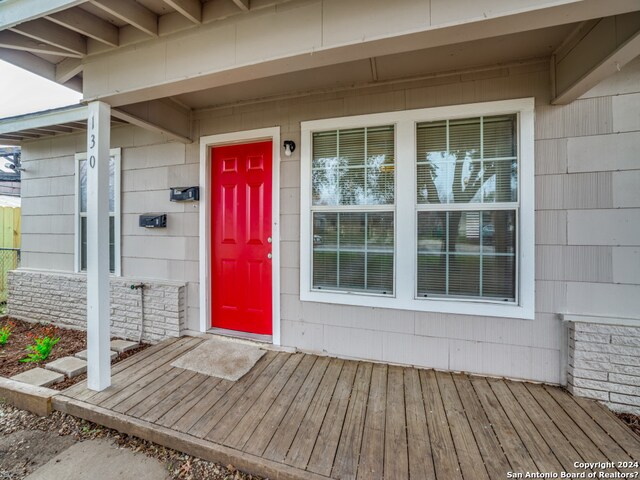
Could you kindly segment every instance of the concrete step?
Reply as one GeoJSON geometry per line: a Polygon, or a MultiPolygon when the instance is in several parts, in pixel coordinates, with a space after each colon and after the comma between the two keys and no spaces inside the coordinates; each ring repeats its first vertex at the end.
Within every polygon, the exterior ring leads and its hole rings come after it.
{"type": "Polygon", "coordinates": [[[119,353],[123,353],[138,347],[139,343],[125,340],[112,340],[110,344],[111,346],[111,350],[115,351],[119,353]]]}
{"type": "Polygon", "coordinates": [[[37,367],[30,370],[23,372],[10,378],[13,380],[37,386],[46,387],[64,380],[64,375],[57,372],[37,367]]]}
{"type": "Polygon", "coordinates": [[[68,356],[56,360],[46,364],[44,368],[63,374],[69,378],[72,378],[86,372],[87,368],[87,362],[79,358],[68,356]]]}
{"type": "MultiPolygon", "coordinates": [[[[76,357],[83,360],[87,360],[87,350],[83,350],[81,351],[76,353],[75,356],[76,357]]],[[[110,351],[110,359],[113,360],[117,357],[118,353],[114,351],[110,351]]]]}

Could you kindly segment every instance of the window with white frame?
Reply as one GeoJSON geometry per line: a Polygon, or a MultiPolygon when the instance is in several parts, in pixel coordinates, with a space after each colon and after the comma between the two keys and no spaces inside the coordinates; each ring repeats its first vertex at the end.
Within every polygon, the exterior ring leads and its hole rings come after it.
{"type": "Polygon", "coordinates": [[[441,297],[480,298],[516,302],[516,242],[518,199],[517,114],[509,114],[417,123],[416,127],[417,231],[417,296],[422,297],[436,296],[441,297]]]}
{"type": "MultiPolygon", "coordinates": [[[[116,275],[120,275],[120,179],[121,149],[110,149],[109,174],[109,264],[110,272],[116,275]]],[[[76,271],[86,271],[87,265],[87,158],[86,153],[76,154],[76,265],[76,271]]]]}
{"type": "Polygon", "coordinates": [[[301,300],[441,312],[533,318],[534,280],[533,249],[533,99],[523,99],[302,122],[301,208],[301,300]]]}
{"type": "Polygon", "coordinates": [[[394,254],[394,223],[395,193],[394,170],[394,125],[313,132],[312,177],[313,256],[313,288],[319,290],[359,291],[387,295],[393,294],[394,254]]]}

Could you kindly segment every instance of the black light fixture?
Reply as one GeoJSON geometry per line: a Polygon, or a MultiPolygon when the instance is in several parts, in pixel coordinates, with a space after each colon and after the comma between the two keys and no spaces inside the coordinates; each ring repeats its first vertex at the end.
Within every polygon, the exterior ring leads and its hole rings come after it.
{"type": "Polygon", "coordinates": [[[283,144],[285,152],[285,154],[288,158],[295,151],[296,147],[296,145],[294,141],[290,140],[285,140],[283,144]]]}

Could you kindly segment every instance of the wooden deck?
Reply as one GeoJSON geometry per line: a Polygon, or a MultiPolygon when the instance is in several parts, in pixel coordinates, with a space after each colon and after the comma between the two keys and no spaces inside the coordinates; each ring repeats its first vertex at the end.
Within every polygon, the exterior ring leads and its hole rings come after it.
{"type": "MultiPolygon", "coordinates": [[[[595,402],[574,397],[559,388],[533,384],[301,354],[268,351],[242,380],[232,382],[169,366],[172,360],[197,346],[204,339],[187,337],[158,344],[114,366],[112,386],[99,394],[88,390],[84,381],[54,397],[54,408],[179,450],[274,479],[292,478],[309,479],[507,479],[507,472],[585,472],[575,462],[611,462],[640,460],[640,439],[605,408],[595,402]]],[[[615,472],[618,466],[601,470],[615,472]]]]}

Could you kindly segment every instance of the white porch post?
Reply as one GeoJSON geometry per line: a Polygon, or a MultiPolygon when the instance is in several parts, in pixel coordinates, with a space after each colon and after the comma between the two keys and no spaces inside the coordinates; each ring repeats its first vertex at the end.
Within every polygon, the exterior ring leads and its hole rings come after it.
{"type": "Polygon", "coordinates": [[[100,391],[110,386],[111,382],[110,351],[110,299],[109,276],[109,187],[110,105],[97,101],[88,104],[87,133],[87,304],[87,385],[90,390],[100,391]]]}

